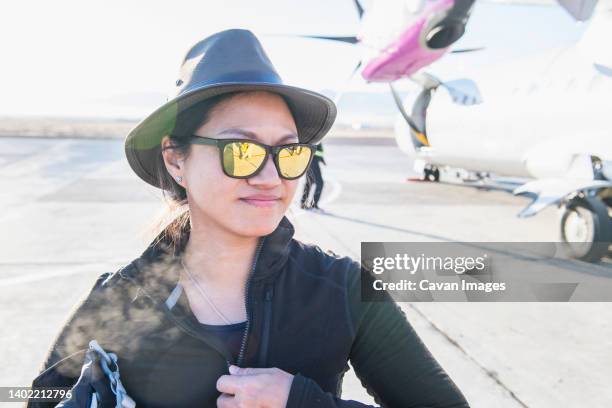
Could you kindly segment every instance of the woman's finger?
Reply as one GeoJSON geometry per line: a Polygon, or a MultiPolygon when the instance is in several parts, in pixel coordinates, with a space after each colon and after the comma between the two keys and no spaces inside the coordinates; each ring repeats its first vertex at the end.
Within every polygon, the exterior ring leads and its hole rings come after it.
{"type": "Polygon", "coordinates": [[[235,401],[235,397],[232,395],[224,393],[222,393],[217,399],[217,408],[235,408],[236,406],[235,401]]]}
{"type": "Polygon", "coordinates": [[[218,379],[216,383],[216,387],[219,392],[236,395],[237,394],[241,386],[244,382],[245,376],[233,375],[229,375],[221,375],[218,379]]]}
{"type": "Polygon", "coordinates": [[[239,367],[234,365],[230,365],[229,370],[230,374],[235,375],[253,375],[266,373],[270,373],[270,371],[274,369],[272,368],[263,368],[243,367],[239,367]]]}

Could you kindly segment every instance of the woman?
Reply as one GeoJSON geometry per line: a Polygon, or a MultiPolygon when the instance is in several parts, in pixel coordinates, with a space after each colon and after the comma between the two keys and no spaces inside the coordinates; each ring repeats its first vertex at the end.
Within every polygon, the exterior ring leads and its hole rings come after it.
{"type": "MultiPolygon", "coordinates": [[[[283,84],[256,37],[247,30],[225,30],[201,41],[186,54],[177,83],[177,95],[138,125],[126,138],[125,149],[129,164],[139,177],[164,191],[174,203],[187,209],[162,230],[140,257],[116,272],[102,274],[86,298],[73,313],[54,344],[34,386],[72,386],[78,380],[87,343],[94,338],[107,351],[117,354],[123,385],[138,407],[367,407],[362,403],[340,399],[342,379],[350,360],[360,380],[379,405],[387,407],[468,407],[467,402],[415,333],[401,310],[385,292],[387,302],[360,302],[360,263],[293,239],[294,228],[285,215],[294,196],[298,182],[311,163],[314,145],[326,134],[336,117],[335,105],[323,95],[283,84]]],[[[53,406],[31,402],[29,407],[53,406]]]]}

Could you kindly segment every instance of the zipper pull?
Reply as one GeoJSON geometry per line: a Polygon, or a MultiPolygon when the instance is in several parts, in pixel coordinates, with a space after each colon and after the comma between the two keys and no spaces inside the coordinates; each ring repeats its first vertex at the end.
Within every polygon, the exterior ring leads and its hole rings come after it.
{"type": "Polygon", "coordinates": [[[265,297],[265,301],[270,301],[272,298],[272,292],[273,288],[271,285],[268,290],[266,292],[265,297]]]}

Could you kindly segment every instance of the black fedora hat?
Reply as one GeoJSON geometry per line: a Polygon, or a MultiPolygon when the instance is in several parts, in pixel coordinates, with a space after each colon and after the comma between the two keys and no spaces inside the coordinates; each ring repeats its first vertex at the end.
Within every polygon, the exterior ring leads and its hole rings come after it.
{"type": "Polygon", "coordinates": [[[128,162],[137,175],[152,186],[159,187],[155,169],[156,158],[160,153],[161,141],[164,136],[172,133],[178,113],[205,99],[230,92],[249,91],[270,91],[283,96],[295,120],[299,141],[303,143],[317,143],[324,137],[333,124],[336,117],[336,107],[332,100],[316,92],[284,84],[265,52],[257,37],[250,30],[238,29],[231,29],[216,33],[196,43],[187,53],[181,66],[180,77],[176,82],[176,94],[143,120],[130,131],[125,140],[125,151],[128,162]]]}

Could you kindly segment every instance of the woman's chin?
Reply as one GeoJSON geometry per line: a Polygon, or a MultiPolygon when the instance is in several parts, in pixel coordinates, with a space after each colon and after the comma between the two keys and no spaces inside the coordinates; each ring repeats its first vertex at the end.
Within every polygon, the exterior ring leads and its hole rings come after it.
{"type": "Polygon", "coordinates": [[[240,225],[238,228],[242,233],[242,235],[251,236],[261,236],[268,235],[276,229],[280,222],[284,214],[277,209],[273,211],[259,211],[256,209],[253,211],[246,212],[243,210],[238,218],[241,220],[240,225]]]}
{"type": "Polygon", "coordinates": [[[273,224],[268,220],[267,222],[258,223],[252,222],[250,225],[241,227],[242,235],[253,237],[259,237],[267,235],[273,232],[276,228],[278,224],[273,224]]]}

